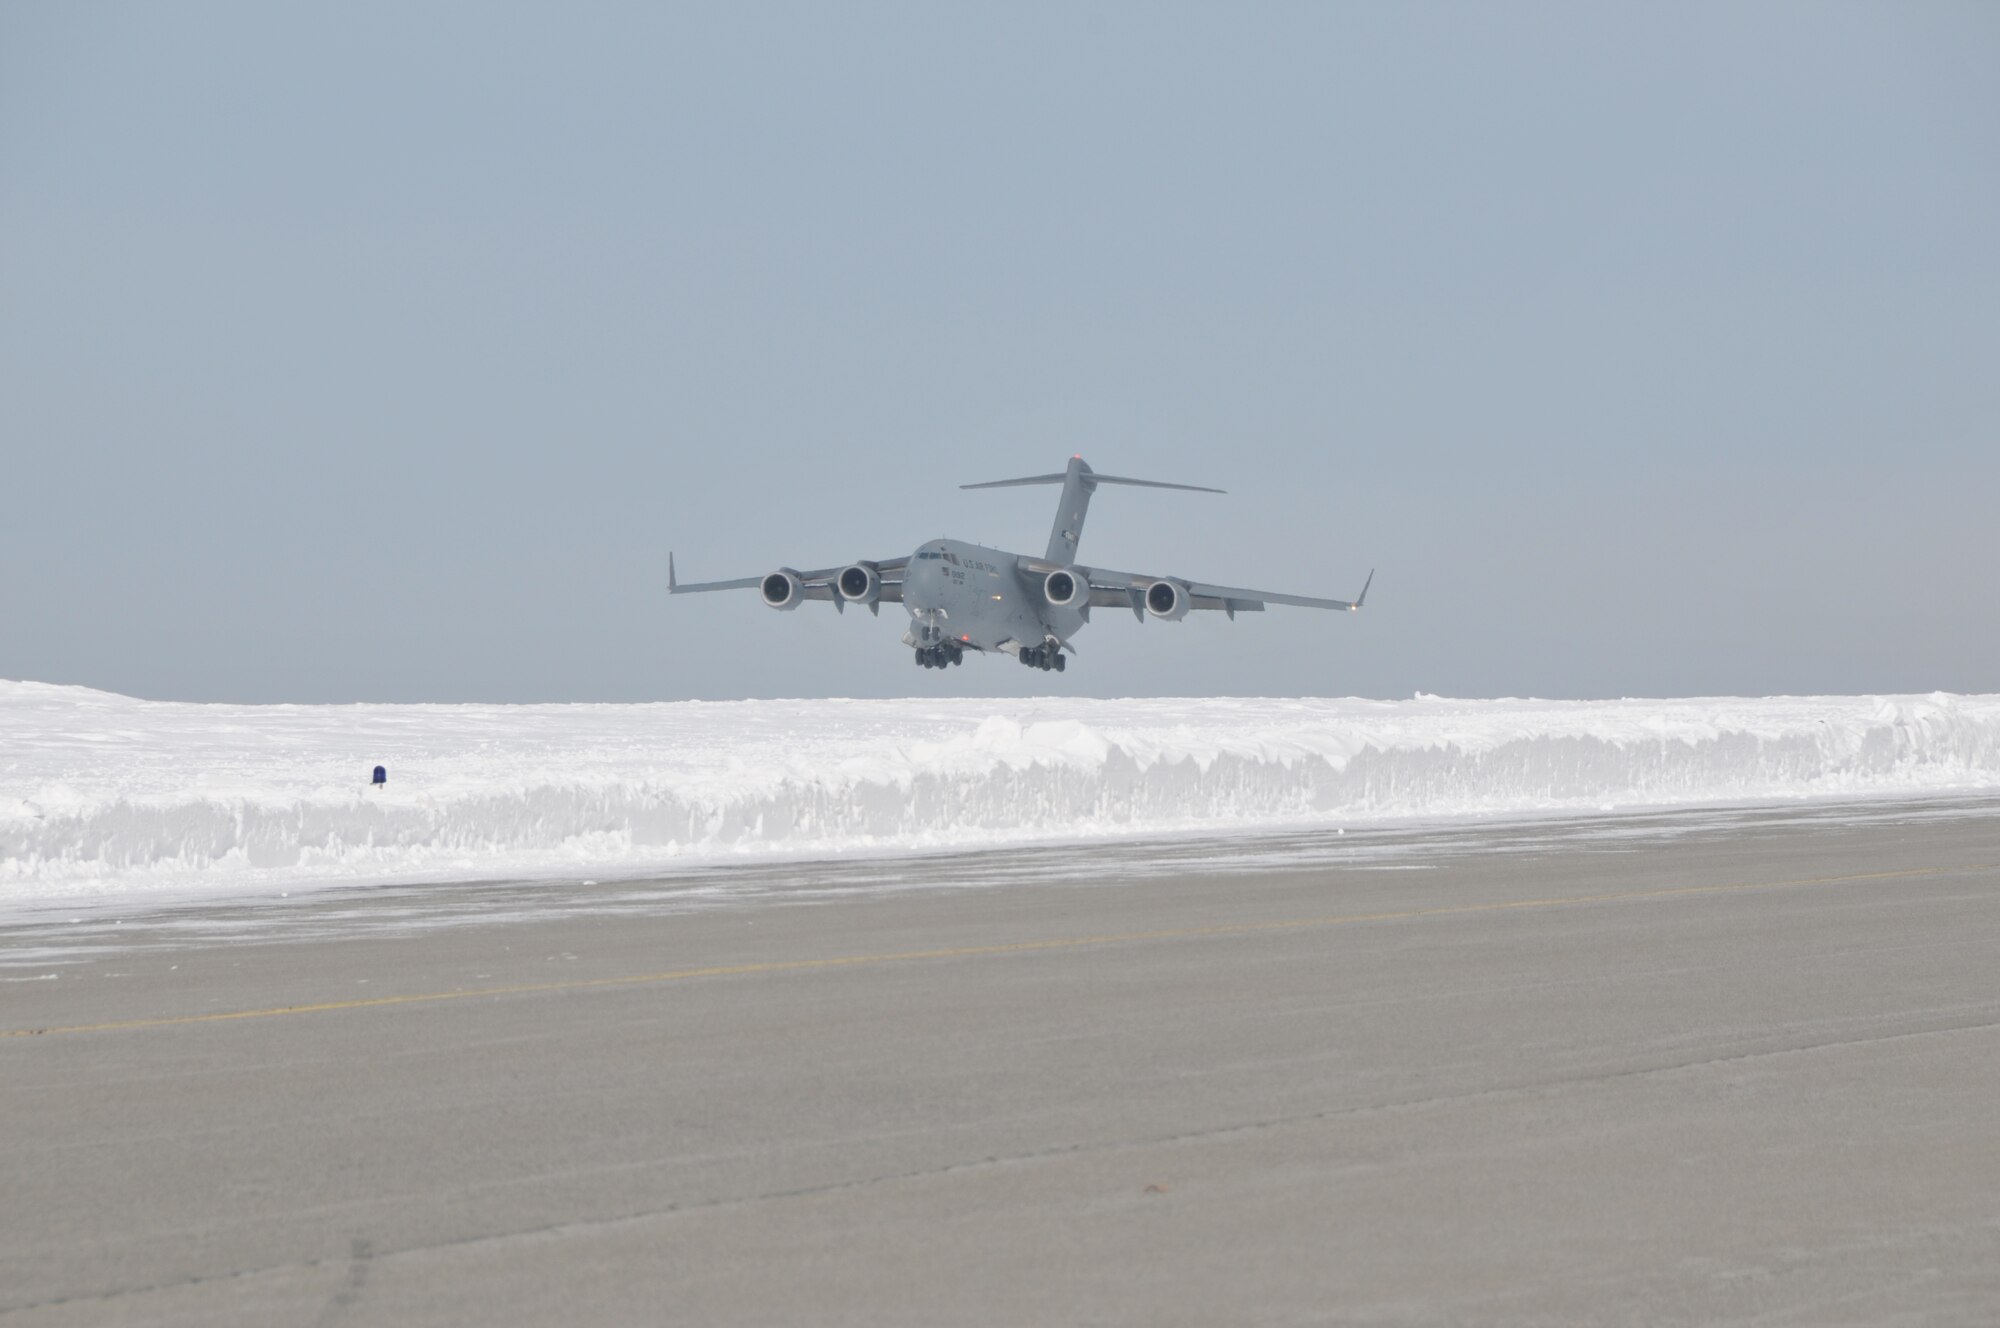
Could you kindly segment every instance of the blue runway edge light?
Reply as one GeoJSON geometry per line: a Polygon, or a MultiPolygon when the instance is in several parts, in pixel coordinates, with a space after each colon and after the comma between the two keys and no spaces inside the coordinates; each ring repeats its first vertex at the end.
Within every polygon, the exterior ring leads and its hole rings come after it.
{"type": "Polygon", "coordinates": [[[376,765],[373,770],[372,784],[377,785],[382,785],[386,784],[386,768],[381,765],[376,765]]]}

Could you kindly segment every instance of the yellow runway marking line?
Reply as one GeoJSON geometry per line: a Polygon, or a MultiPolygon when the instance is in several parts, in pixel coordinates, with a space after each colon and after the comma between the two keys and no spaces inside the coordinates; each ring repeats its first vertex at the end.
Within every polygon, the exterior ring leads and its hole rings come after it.
{"type": "Polygon", "coordinates": [[[473,999],[660,984],[697,979],[798,972],[934,960],[1051,952],[1069,949],[1415,920],[1520,910],[1628,902],[1921,877],[1994,869],[1997,864],[1958,865],[1759,882],[1735,883],[1490,902],[1400,910],[1071,937],[890,953],[757,962],[680,969],[652,973],[375,997],[253,1009],[113,1021],[71,1026],[0,1030],[0,1037],[13,1038],[143,1029],[473,999]]]}

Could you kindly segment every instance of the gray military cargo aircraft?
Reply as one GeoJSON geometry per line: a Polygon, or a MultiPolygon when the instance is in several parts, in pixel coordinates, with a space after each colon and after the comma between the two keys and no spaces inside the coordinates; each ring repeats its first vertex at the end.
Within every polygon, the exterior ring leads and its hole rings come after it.
{"type": "Polygon", "coordinates": [[[1355,612],[1363,605],[1373,571],[1354,602],[1218,586],[1177,577],[1136,574],[1077,564],[1078,541],[1091,497],[1097,486],[1111,484],[1218,493],[1223,490],[1098,474],[1076,455],[1063,473],[961,486],[964,490],[1061,483],[1063,492],[1045,555],[1036,558],[948,539],[930,540],[909,557],[860,561],[841,567],[802,571],[785,567],[760,577],[691,584],[678,584],[670,552],[668,590],[673,594],[757,588],[768,607],[789,612],[806,600],[830,601],[839,612],[852,603],[878,614],[881,603],[902,603],[913,621],[903,638],[922,667],[941,668],[962,663],[966,651],[1012,654],[1027,666],[1063,671],[1074,635],[1096,608],[1129,609],[1138,620],[1180,621],[1190,610],[1221,610],[1233,619],[1237,612],[1263,611],[1268,603],[1355,612]]]}

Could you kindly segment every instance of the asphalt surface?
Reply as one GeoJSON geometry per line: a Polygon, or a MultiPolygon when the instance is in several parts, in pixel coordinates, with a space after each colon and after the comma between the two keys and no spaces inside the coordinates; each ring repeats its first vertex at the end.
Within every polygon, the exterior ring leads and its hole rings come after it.
{"type": "Polygon", "coordinates": [[[1095,1323],[1610,1323],[1993,1324],[2000,1321],[2000,815],[1990,805],[1943,817],[1771,815],[1608,838],[1541,833],[1433,854],[1413,835],[1402,853],[1262,871],[1122,873],[1115,853],[1071,881],[950,888],[952,865],[904,866],[902,886],[707,909],[527,910],[421,926],[355,892],[273,909],[192,908],[132,922],[128,939],[43,950],[45,926],[1,928],[0,1199],[0,1324],[1095,1323]]]}

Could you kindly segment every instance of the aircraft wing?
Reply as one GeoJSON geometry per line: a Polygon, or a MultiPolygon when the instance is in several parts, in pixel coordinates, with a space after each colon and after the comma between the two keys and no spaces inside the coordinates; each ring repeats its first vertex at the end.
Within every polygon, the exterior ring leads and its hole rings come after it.
{"type": "MultiPolygon", "coordinates": [[[[839,595],[833,585],[834,579],[852,563],[835,567],[794,572],[801,584],[801,597],[806,600],[831,602],[841,609],[849,602],[839,595]]],[[[908,555],[896,558],[864,561],[876,569],[881,581],[879,602],[902,603],[902,575],[909,562],[908,555]]],[[[673,557],[670,552],[668,592],[674,594],[758,588],[765,578],[757,576],[699,583],[680,583],[677,579],[673,557]]]]}
{"type": "MultiPolygon", "coordinates": [[[[849,602],[837,594],[830,581],[823,581],[817,584],[807,584],[802,587],[801,595],[805,601],[834,602],[836,609],[842,611],[849,602]]],[[[885,579],[881,585],[877,603],[902,603],[901,581],[891,582],[885,579]]],[[[692,590],[720,588],[733,583],[723,583],[715,586],[677,586],[672,593],[684,593],[692,590]]],[[[750,586],[757,586],[761,578],[749,581],[750,586]]]]}
{"type": "MultiPolygon", "coordinates": [[[[1091,589],[1091,607],[1127,607],[1143,617],[1145,591],[1154,581],[1175,581],[1187,590],[1190,610],[1220,610],[1233,617],[1236,612],[1261,612],[1270,604],[1355,612],[1362,606],[1373,576],[1372,570],[1356,600],[1352,601],[1216,585],[1169,576],[1130,573],[1100,568],[1076,568],[1087,575],[1091,589]]],[[[1024,560],[1022,567],[1041,575],[1058,569],[1059,564],[1024,560]]]]}

